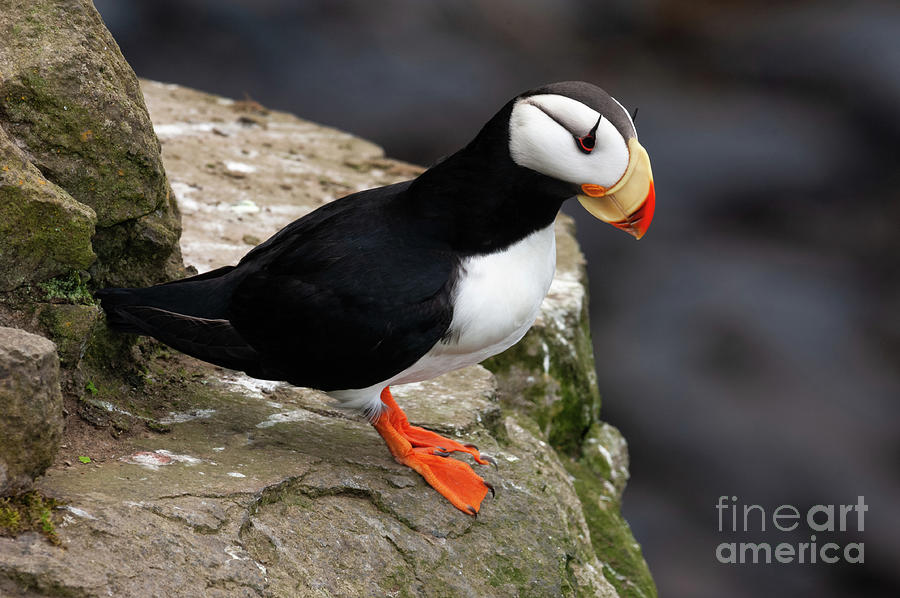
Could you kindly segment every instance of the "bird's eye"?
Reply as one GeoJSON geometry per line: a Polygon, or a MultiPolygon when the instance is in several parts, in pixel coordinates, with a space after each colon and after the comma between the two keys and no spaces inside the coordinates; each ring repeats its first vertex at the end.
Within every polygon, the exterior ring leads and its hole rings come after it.
{"type": "Polygon", "coordinates": [[[584,153],[590,153],[593,149],[595,145],[596,140],[594,135],[589,134],[582,137],[577,137],[576,139],[579,149],[584,153]]]}
{"type": "Polygon", "coordinates": [[[594,149],[596,141],[596,131],[602,119],[601,115],[597,122],[587,134],[583,136],[575,138],[578,148],[584,153],[589,154],[594,149]]]}

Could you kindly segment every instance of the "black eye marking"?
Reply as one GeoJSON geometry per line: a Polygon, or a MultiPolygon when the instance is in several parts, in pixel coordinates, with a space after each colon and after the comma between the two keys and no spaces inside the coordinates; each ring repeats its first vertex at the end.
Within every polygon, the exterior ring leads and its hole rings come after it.
{"type": "Polygon", "coordinates": [[[597,122],[587,134],[581,137],[575,137],[577,145],[582,152],[588,154],[594,149],[596,141],[596,131],[602,119],[602,114],[597,122]]]}

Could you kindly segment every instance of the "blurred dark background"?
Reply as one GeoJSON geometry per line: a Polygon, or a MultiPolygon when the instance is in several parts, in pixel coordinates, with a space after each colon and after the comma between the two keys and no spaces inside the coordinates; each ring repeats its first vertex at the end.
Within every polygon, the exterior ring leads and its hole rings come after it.
{"type": "MultiPolygon", "coordinates": [[[[604,418],[621,429],[629,441],[633,468],[623,507],[664,597],[900,596],[900,177],[900,4],[895,1],[801,2],[630,0],[579,2],[571,0],[368,1],[224,0],[95,0],[98,8],[138,75],[258,102],[373,139],[394,157],[426,165],[462,146],[510,96],[545,82],[578,78],[598,84],[639,114],[636,128],[653,161],[658,199],[654,225],[640,243],[592,219],[574,203],[566,209],[578,219],[580,240],[589,261],[594,338],[604,418]],[[781,542],[785,534],[771,533],[727,537],[718,532],[715,505],[720,494],[763,506],[854,503],[861,494],[869,505],[864,532],[838,534],[837,542],[865,541],[865,564],[722,565],[714,550],[723,540],[781,542]]],[[[809,541],[809,531],[786,538],[793,543],[809,541]]]]}

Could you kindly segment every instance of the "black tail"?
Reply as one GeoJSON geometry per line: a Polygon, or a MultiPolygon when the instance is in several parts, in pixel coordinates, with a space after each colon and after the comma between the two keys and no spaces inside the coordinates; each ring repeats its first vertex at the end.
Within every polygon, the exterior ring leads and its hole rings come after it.
{"type": "Polygon", "coordinates": [[[135,306],[153,307],[184,315],[210,319],[226,319],[232,290],[237,280],[227,275],[234,270],[233,266],[228,266],[192,277],[144,288],[109,288],[100,290],[95,293],[107,315],[109,323],[115,328],[124,332],[140,332],[132,329],[131,319],[122,318],[119,312],[128,307],[135,306]]]}
{"type": "Polygon", "coordinates": [[[138,292],[142,289],[112,288],[106,288],[95,292],[95,298],[99,299],[106,314],[107,324],[116,331],[142,334],[146,334],[143,328],[136,325],[128,315],[126,308],[134,304],[139,304],[138,292]]]}
{"type": "Polygon", "coordinates": [[[119,331],[151,336],[178,350],[203,360],[232,369],[243,370],[253,377],[272,379],[283,379],[282,375],[265,367],[261,355],[245,341],[227,318],[228,304],[235,281],[224,276],[234,268],[228,267],[187,279],[140,289],[118,288],[103,289],[95,293],[105,311],[109,325],[119,331]]]}

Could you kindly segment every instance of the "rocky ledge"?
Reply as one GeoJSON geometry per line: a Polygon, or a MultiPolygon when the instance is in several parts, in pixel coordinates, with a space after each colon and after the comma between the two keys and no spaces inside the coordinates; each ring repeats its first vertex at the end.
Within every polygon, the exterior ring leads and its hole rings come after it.
{"type": "MultiPolygon", "coordinates": [[[[59,501],[56,547],[34,532],[0,540],[0,594],[16,596],[655,596],[655,589],[639,549],[620,513],[621,494],[628,475],[625,442],[615,429],[599,421],[599,399],[588,332],[583,261],[565,217],[557,225],[559,260],[557,274],[537,325],[517,347],[487,363],[423,383],[397,387],[394,394],[413,422],[475,443],[498,460],[498,468],[475,467],[498,490],[476,519],[457,511],[410,470],[395,463],[380,438],[363,418],[338,410],[322,393],[254,379],[159,350],[138,385],[168,399],[144,406],[122,398],[122,387],[89,380],[86,400],[110,416],[147,422],[152,430],[113,441],[100,429],[66,439],[56,464],[36,484],[37,490],[59,501]],[[92,460],[83,464],[73,451],[92,460]]],[[[412,177],[420,169],[385,158],[377,145],[264,108],[250,101],[233,101],[171,85],[143,82],[143,91],[163,153],[163,162],[183,216],[182,250],[186,262],[203,271],[232,262],[284,224],[343,194],[412,177]]]]}

